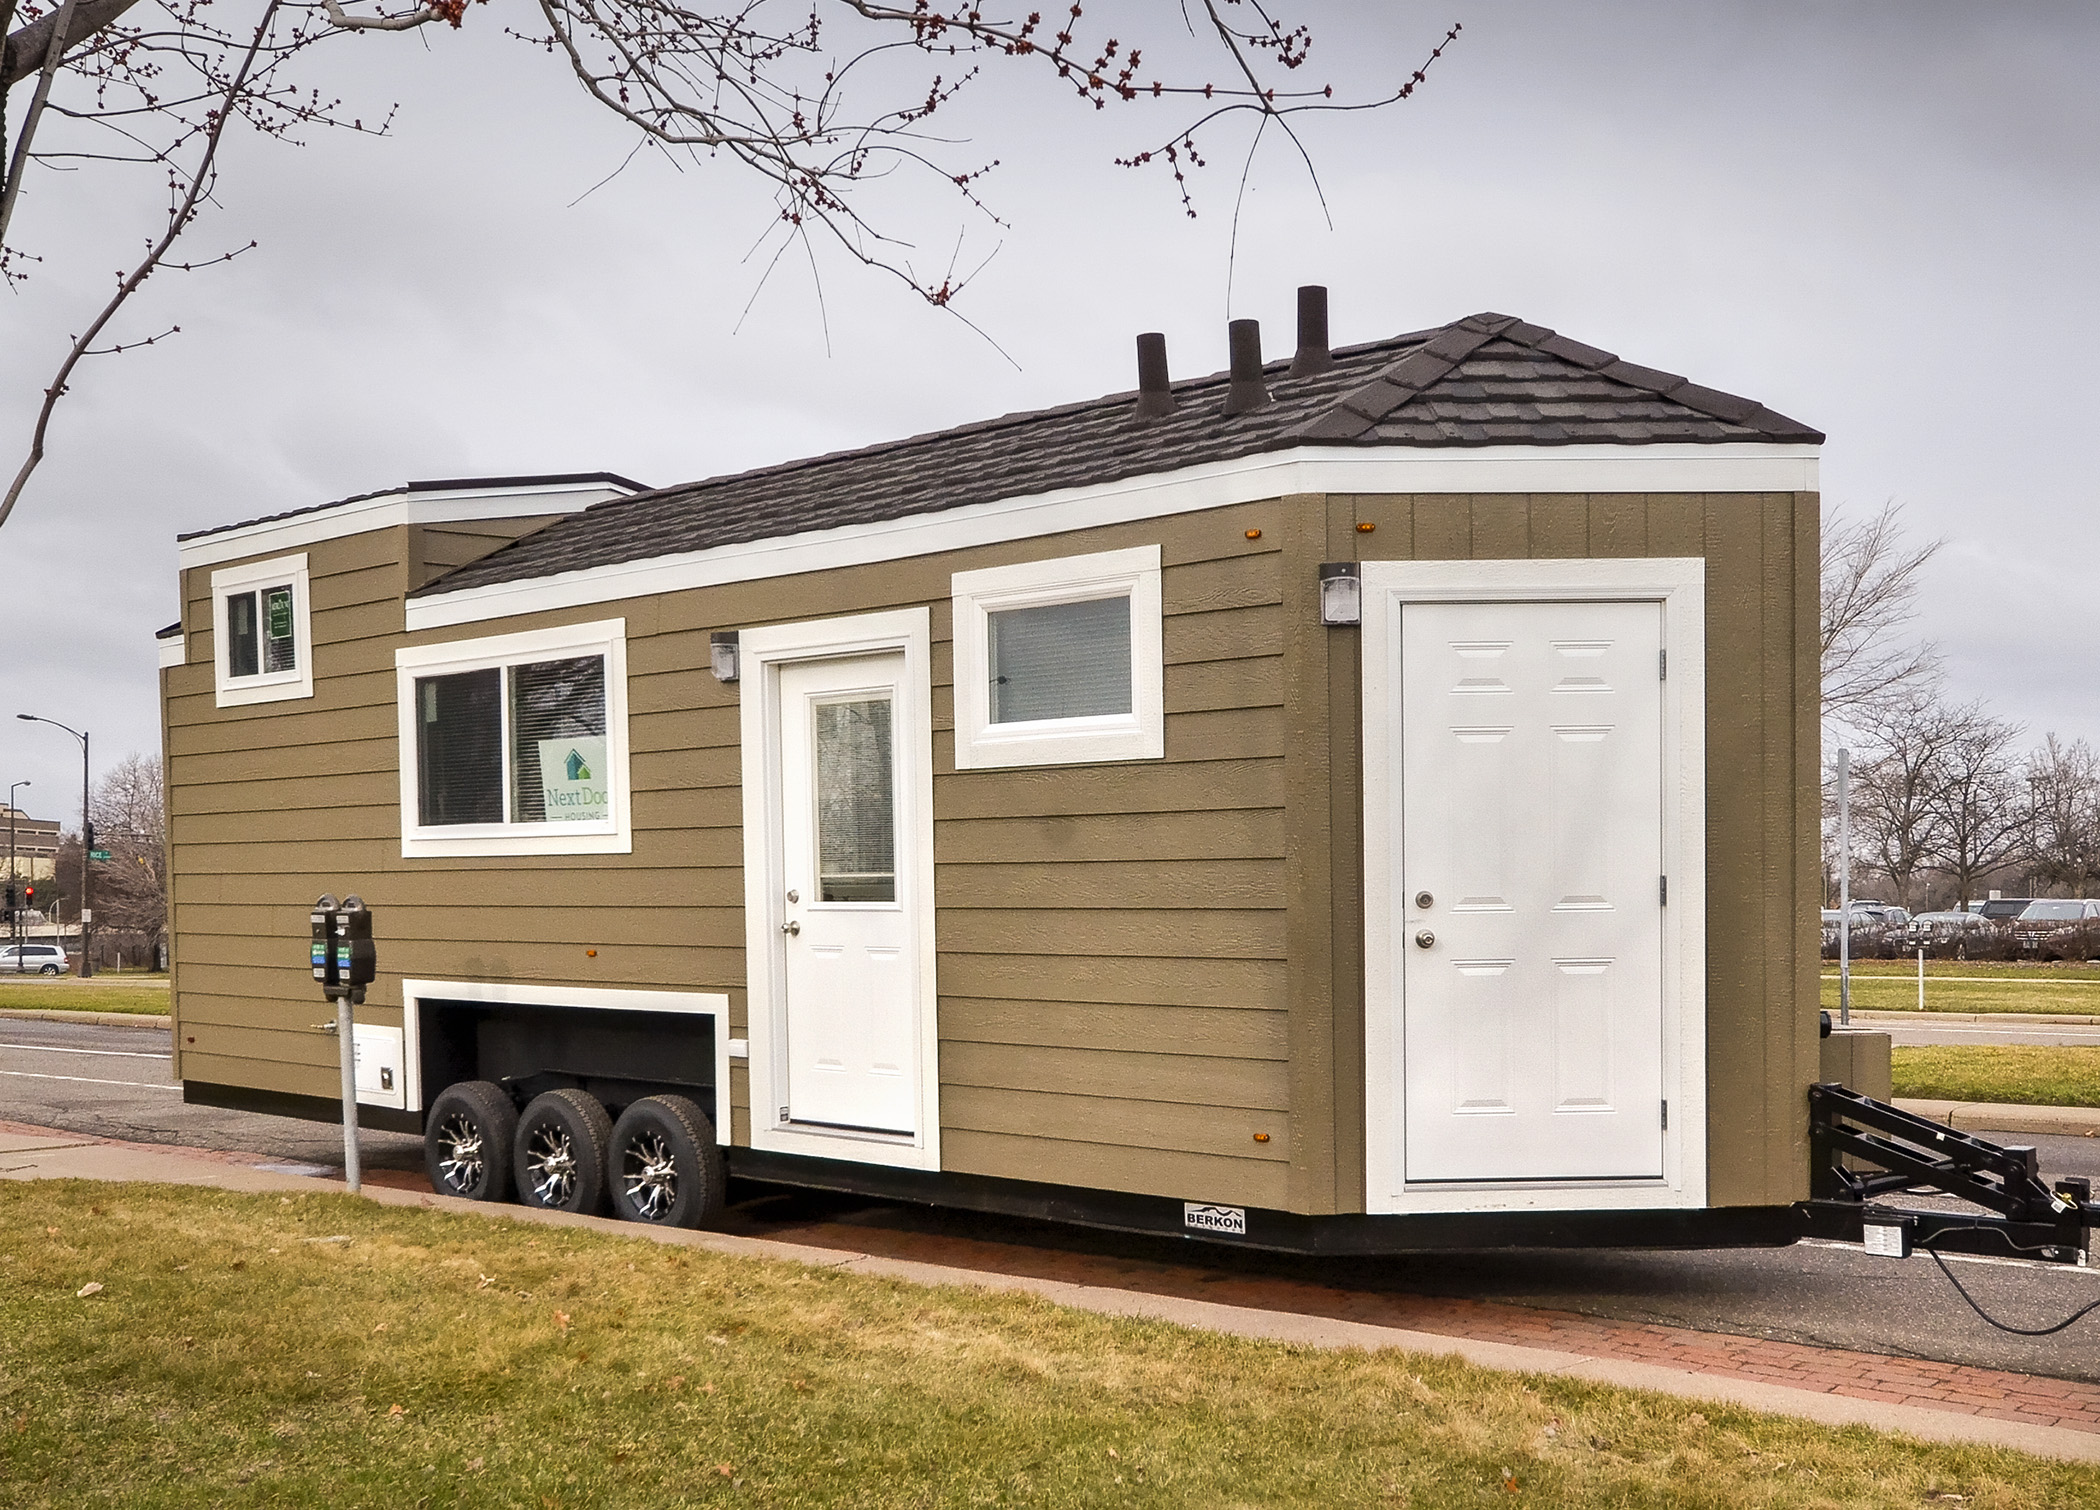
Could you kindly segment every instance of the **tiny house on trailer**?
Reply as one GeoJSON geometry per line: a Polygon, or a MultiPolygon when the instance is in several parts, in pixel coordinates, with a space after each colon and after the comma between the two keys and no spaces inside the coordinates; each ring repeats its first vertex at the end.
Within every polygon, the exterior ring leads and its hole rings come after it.
{"type": "Polygon", "coordinates": [[[728,1173],[768,1181],[1322,1252],[1514,1244],[1790,1241],[1810,1185],[1809,1085],[1818,1078],[1818,432],[1765,408],[1501,314],[1329,350],[1324,292],[1303,290],[1293,358],[1264,363],[1253,322],[1234,322],[1230,372],[1170,382],[1161,338],[1140,336],[1137,391],[654,491],[608,475],[421,484],[182,537],[182,620],[161,639],[170,822],[176,1068],[190,1101],[336,1119],[337,1061],[305,963],[306,911],[322,892],[358,891],[374,912],[381,972],[357,1031],[362,1120],[426,1135],[439,1188],[663,1221],[706,1221],[728,1173]]]}

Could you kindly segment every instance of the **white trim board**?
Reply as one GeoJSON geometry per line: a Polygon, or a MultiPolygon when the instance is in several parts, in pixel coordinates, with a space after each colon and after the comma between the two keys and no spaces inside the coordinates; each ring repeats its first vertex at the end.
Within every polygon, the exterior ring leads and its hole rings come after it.
{"type": "Polygon", "coordinates": [[[1731,443],[1711,445],[1401,448],[1302,447],[1099,484],[862,524],[656,557],[406,600],[406,627],[410,632],[643,596],[905,558],[1306,493],[1406,494],[1800,492],[1818,489],[1818,446],[1731,443]]]}
{"type": "Polygon", "coordinates": [[[744,629],[740,637],[741,758],[748,1011],[747,1030],[751,1148],[928,1171],[941,1169],[934,899],[930,609],[920,608],[744,629]],[[866,1136],[770,1123],[763,1109],[781,1105],[787,1071],[775,1048],[784,1023],[783,899],[775,882],[780,862],[779,668],[793,662],[902,651],[905,659],[896,714],[899,822],[914,827],[915,961],[919,1090],[916,1131],[909,1139],[866,1136]]]}
{"type": "Polygon", "coordinates": [[[168,669],[186,664],[187,647],[185,635],[176,635],[156,640],[157,660],[159,669],[168,669]]]}
{"type": "Polygon", "coordinates": [[[404,1039],[403,1093],[406,1111],[425,1110],[421,1080],[420,1003],[425,999],[495,1004],[692,1013],[714,1018],[714,1058],[717,1143],[728,1147],[730,1106],[729,997],[724,993],[628,988],[609,988],[544,985],[527,982],[476,982],[406,979],[401,982],[404,1039]]]}
{"type": "Polygon", "coordinates": [[[1705,794],[1704,561],[1699,558],[1362,562],[1365,1019],[1366,1208],[1370,1213],[1696,1209],[1707,1203],[1705,794]],[[1664,857],[1670,890],[1664,917],[1663,1093],[1672,1110],[1665,1136],[1662,1180],[1408,1187],[1404,1175],[1404,1078],[1400,1055],[1401,989],[1393,953],[1399,934],[1394,821],[1399,801],[1400,742],[1392,736],[1398,688],[1390,681],[1401,605],[1411,601],[1647,600],[1663,604],[1668,673],[1664,687],[1664,857]]]}
{"type": "Polygon", "coordinates": [[[359,533],[410,524],[433,524],[580,512],[598,502],[629,496],[630,490],[600,482],[429,491],[398,491],[321,507],[286,518],[238,526],[178,544],[178,567],[185,570],[269,552],[303,547],[359,533]]]}

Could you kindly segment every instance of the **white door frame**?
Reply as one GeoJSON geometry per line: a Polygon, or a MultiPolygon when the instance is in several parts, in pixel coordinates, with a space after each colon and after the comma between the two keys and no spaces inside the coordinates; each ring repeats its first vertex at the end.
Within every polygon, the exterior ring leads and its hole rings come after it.
{"type": "Polygon", "coordinates": [[[741,735],[751,1148],[934,1171],[940,1167],[934,917],[930,610],[920,608],[744,629],[740,635],[741,735]],[[778,1050],[785,1034],[784,909],[781,853],[780,668],[791,663],[900,652],[905,660],[894,712],[898,824],[912,855],[899,868],[898,883],[912,921],[918,1088],[915,1132],[898,1136],[780,1125],[773,1110],[786,1103],[786,1065],[778,1050]]]}
{"type": "Polygon", "coordinates": [[[1704,561],[1700,558],[1362,562],[1362,640],[1364,833],[1366,1208],[1370,1213],[1698,1208],[1706,1205],[1704,729],[1704,561]],[[1663,1089],[1669,1108],[1661,1180],[1559,1181],[1525,1184],[1407,1186],[1404,1170],[1403,982],[1392,952],[1402,932],[1395,832],[1401,809],[1402,745],[1391,725],[1401,703],[1390,670],[1396,665],[1402,605],[1410,602],[1583,601],[1651,601],[1664,607],[1663,850],[1669,892],[1663,918],[1663,1089]]]}

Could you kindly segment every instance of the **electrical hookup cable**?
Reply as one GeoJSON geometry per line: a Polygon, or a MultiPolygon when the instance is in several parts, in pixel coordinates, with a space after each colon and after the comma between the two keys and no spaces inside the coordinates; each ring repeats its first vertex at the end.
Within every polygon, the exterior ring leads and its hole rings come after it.
{"type": "MultiPolygon", "coordinates": [[[[1965,1287],[1940,1254],[1928,1244],[1921,1244],[1951,1284],[1975,1313],[1990,1326],[2009,1334],[2026,1337],[2044,1337],[2060,1333],[2100,1308],[2100,1299],[2086,1304],[2058,1323],[2041,1328],[2022,1328],[1999,1320],[1991,1315],[1965,1287]]],[[[2029,1245],[2015,1244],[2006,1236],[2007,1245],[2019,1253],[2044,1251],[2029,1245]]]]}

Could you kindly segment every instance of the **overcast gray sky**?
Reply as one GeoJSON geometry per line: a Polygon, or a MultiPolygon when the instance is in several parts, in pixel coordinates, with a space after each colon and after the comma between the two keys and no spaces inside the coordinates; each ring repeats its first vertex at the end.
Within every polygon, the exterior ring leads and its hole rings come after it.
{"type": "MultiPolygon", "coordinates": [[[[60,411],[52,454],[0,539],[6,632],[0,703],[93,730],[98,767],[159,745],[152,632],[175,617],[175,533],[422,478],[607,468],[659,485],[1131,387],[1135,331],[1164,329],[1177,373],[1222,367],[1227,315],[1261,317],[1272,353],[1288,347],[1294,286],[1330,284],[1338,343],[1499,309],[1769,405],[1827,430],[1825,506],[1904,505],[1914,534],[1948,540],[1927,581],[1923,631],[1945,646],[1952,686],[2028,726],[2100,740],[2092,671],[2100,624],[2088,358],[2099,347],[2100,13],[2085,5],[1300,4],[1317,26],[1311,74],[1360,93],[1413,66],[1453,19],[1466,31],[1411,103],[1307,126],[1334,226],[1280,141],[1255,157],[1234,262],[1227,255],[1244,136],[1214,135],[1191,222],[1164,177],[1110,166],[1162,128],[1157,112],[1087,112],[1053,90],[995,84],[949,121],[1002,164],[986,191],[1008,225],[969,227],[962,262],[997,250],[962,305],[1008,355],[874,275],[822,260],[822,289],[790,258],[764,287],[746,253],[773,216],[768,198],[724,163],[680,171],[647,156],[591,195],[632,143],[548,58],[501,36],[517,0],[497,0],[458,33],[351,38],[334,47],[325,79],[371,116],[400,101],[391,138],[237,143],[191,252],[260,240],[234,267],[158,278],[127,320],[132,335],[179,321],[176,340],[89,367],[60,411]]],[[[63,342],[152,225],[156,202],[80,176],[38,180],[18,211],[18,234],[47,259],[13,296],[0,361],[0,459],[10,471],[63,342]]],[[[27,777],[26,809],[75,821],[80,766],[70,739],[8,718],[0,723],[0,785],[27,777]]],[[[940,267],[957,221],[945,200],[904,196],[894,208],[940,267]]],[[[1124,0],[1130,31],[1172,38],[1177,6],[1124,0]]]]}

